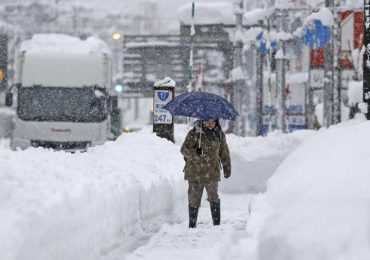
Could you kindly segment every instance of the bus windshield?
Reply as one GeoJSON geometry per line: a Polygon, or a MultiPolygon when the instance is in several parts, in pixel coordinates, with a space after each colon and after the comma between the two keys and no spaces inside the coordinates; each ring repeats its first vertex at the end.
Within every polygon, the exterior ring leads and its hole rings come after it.
{"type": "Polygon", "coordinates": [[[17,114],[20,119],[30,121],[41,121],[86,122],[100,122],[106,119],[107,117],[106,105],[103,92],[98,91],[101,95],[96,95],[97,91],[93,87],[75,88],[53,87],[46,87],[37,86],[33,87],[20,87],[18,93],[18,103],[17,114]]]}

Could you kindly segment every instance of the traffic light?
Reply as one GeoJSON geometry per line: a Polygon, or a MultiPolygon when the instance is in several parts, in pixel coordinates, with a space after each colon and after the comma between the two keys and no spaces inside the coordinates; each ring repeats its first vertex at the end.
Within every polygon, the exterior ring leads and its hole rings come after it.
{"type": "Polygon", "coordinates": [[[116,84],[114,88],[117,93],[119,93],[123,91],[123,86],[120,84],[116,84]]]}
{"type": "Polygon", "coordinates": [[[0,91],[5,91],[7,88],[7,72],[8,54],[8,38],[6,34],[0,34],[0,91]]]}

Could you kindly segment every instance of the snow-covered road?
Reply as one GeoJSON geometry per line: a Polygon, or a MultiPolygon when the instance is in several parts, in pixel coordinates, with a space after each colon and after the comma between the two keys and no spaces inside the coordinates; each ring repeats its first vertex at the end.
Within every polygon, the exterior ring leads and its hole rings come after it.
{"type": "Polygon", "coordinates": [[[213,226],[208,202],[203,200],[198,219],[198,224],[196,229],[189,229],[187,220],[179,224],[169,225],[164,225],[159,232],[152,236],[146,244],[138,248],[128,256],[127,260],[135,260],[144,259],[148,260],[169,259],[183,260],[194,259],[214,260],[217,259],[226,259],[227,250],[230,245],[236,242],[245,235],[247,221],[249,214],[249,206],[252,196],[247,194],[233,195],[222,194],[222,218],[220,226],[213,226]]]}

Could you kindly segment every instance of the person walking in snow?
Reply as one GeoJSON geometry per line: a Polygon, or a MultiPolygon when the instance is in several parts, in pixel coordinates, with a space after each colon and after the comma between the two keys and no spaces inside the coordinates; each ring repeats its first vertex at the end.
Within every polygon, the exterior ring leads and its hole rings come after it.
{"type": "Polygon", "coordinates": [[[196,121],[193,129],[189,131],[181,148],[181,152],[186,162],[184,170],[185,174],[185,180],[187,180],[189,185],[188,190],[189,224],[189,228],[195,228],[199,209],[204,188],[205,188],[208,196],[207,200],[210,202],[210,206],[213,223],[215,225],[220,225],[220,201],[218,193],[218,183],[220,180],[220,169],[222,166],[225,179],[231,176],[231,164],[230,155],[225,135],[222,130],[218,120],[209,119],[204,121],[196,121]]]}

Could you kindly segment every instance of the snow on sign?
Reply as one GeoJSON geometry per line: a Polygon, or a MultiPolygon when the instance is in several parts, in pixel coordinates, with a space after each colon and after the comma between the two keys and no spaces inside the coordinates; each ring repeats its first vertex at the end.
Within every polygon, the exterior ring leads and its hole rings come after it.
{"type": "Polygon", "coordinates": [[[155,90],[154,93],[154,113],[153,118],[154,124],[172,124],[172,116],[170,112],[162,108],[173,99],[173,92],[169,90],[155,90]]]}

